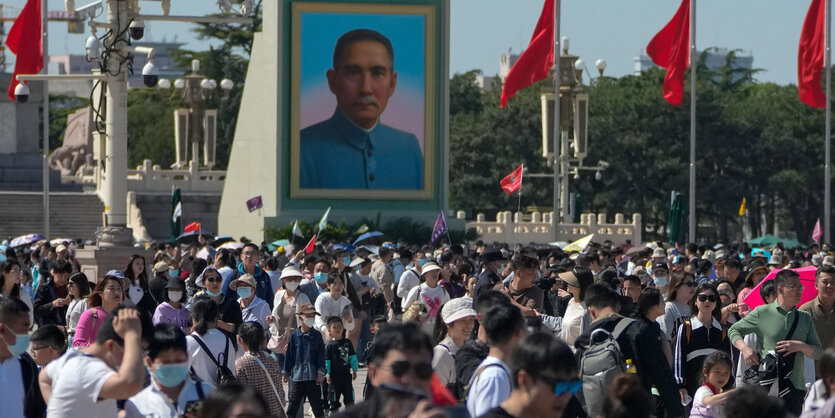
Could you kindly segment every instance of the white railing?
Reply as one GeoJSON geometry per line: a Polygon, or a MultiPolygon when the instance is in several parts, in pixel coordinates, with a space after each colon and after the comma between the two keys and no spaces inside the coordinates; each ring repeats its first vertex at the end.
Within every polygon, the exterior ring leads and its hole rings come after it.
{"type": "MultiPolygon", "coordinates": [[[[498,213],[494,222],[487,222],[484,214],[478,214],[475,221],[466,221],[466,228],[474,228],[484,242],[523,243],[547,243],[555,241],[552,231],[553,212],[533,212],[527,221],[521,212],[513,213],[507,211],[498,213]]],[[[561,223],[557,225],[558,230],[557,241],[574,241],[590,234],[595,234],[594,241],[601,243],[609,239],[616,245],[622,244],[628,239],[635,245],[641,243],[642,222],[640,214],[633,214],[631,222],[627,222],[623,214],[617,213],[614,223],[607,223],[605,214],[581,214],[579,223],[561,223]]],[[[457,217],[460,221],[465,219],[465,211],[457,211],[457,217]]]]}
{"type": "Polygon", "coordinates": [[[200,170],[198,163],[191,161],[188,167],[183,169],[163,169],[158,165],[153,165],[150,160],[144,160],[143,164],[139,166],[134,170],[128,170],[128,190],[135,192],[153,192],[170,193],[173,185],[180,188],[182,193],[199,193],[222,194],[226,171],[220,170],[200,170]]]}

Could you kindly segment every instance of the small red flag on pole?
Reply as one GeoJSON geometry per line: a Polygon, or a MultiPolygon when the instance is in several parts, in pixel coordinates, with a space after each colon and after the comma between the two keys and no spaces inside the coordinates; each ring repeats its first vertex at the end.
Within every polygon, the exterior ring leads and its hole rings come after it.
{"type": "Polygon", "coordinates": [[[200,222],[192,222],[184,227],[184,232],[187,233],[196,231],[200,230],[201,227],[200,222]]]}
{"type": "Polygon", "coordinates": [[[528,46],[518,59],[509,72],[505,79],[501,95],[501,108],[506,105],[509,98],[514,96],[516,92],[525,88],[538,81],[546,78],[554,64],[554,0],[545,0],[542,11],[528,46]]]}
{"type": "Polygon", "coordinates": [[[8,96],[10,100],[15,101],[14,89],[19,83],[15,77],[20,74],[38,74],[43,67],[43,61],[42,16],[42,0],[28,0],[8,33],[6,44],[11,52],[16,55],[15,69],[8,90],[8,96]]]}
{"type": "Polygon", "coordinates": [[[812,0],[804,21],[801,33],[798,52],[798,93],[801,100],[808,105],[817,108],[826,108],[826,97],[821,87],[821,79],[824,63],[825,18],[826,0],[812,0]]]}
{"type": "Polygon", "coordinates": [[[647,46],[646,50],[648,55],[654,63],[667,70],[663,87],[663,96],[670,104],[679,105],[682,101],[685,71],[689,65],[690,0],[682,0],[680,7],[674,16],[661,31],[656,34],[647,46]]]}
{"type": "Polygon", "coordinates": [[[308,254],[313,252],[316,240],[316,236],[314,235],[306,246],[305,249],[305,253],[308,254]]]}
{"type": "Polygon", "coordinates": [[[508,194],[511,194],[520,190],[522,185],[523,171],[523,164],[520,164],[520,166],[500,181],[500,184],[504,192],[508,194]]]}

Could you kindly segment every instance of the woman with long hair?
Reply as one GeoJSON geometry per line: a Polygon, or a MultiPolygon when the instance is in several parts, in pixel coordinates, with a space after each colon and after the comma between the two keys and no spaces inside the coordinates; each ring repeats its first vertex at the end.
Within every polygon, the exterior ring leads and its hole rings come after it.
{"type": "Polygon", "coordinates": [[[691,314],[689,303],[692,298],[695,294],[697,283],[694,275],[685,271],[676,271],[671,276],[669,291],[669,296],[666,303],[664,315],[658,318],[658,322],[667,341],[674,341],[678,328],[691,314]]]}
{"type": "Polygon", "coordinates": [[[726,333],[720,322],[722,306],[719,294],[716,288],[711,284],[706,283],[699,286],[689,305],[693,315],[679,326],[676,339],[674,359],[674,371],[676,380],[679,386],[683,401],[688,396],[693,397],[701,384],[702,366],[705,357],[715,352],[723,352],[731,356],[731,345],[726,333]]]}
{"type": "Polygon", "coordinates": [[[281,381],[281,368],[275,359],[263,351],[264,345],[264,328],[257,322],[246,322],[238,329],[238,342],[245,353],[235,361],[235,374],[239,383],[254,388],[258,394],[265,400],[271,417],[282,418],[286,417],[282,405],[286,403],[286,398],[281,381]]]}
{"type": "Polygon", "coordinates": [[[242,311],[240,305],[236,299],[231,297],[227,297],[222,291],[223,276],[215,266],[211,265],[206,267],[200,276],[196,279],[195,283],[204,290],[195,295],[195,299],[199,296],[204,295],[210,297],[218,306],[218,315],[216,327],[224,333],[232,341],[232,345],[237,349],[236,335],[238,326],[243,323],[242,311]]]}
{"type": "Polygon", "coordinates": [[[73,347],[86,347],[90,345],[95,341],[99,328],[104,321],[118,305],[124,301],[124,296],[123,281],[117,277],[111,276],[104,276],[96,285],[93,291],[86,301],[90,308],[83,313],[80,317],[74,338],[73,347]]]}
{"type": "Polygon", "coordinates": [[[82,272],[76,272],[69,276],[67,284],[68,295],[71,300],[68,306],[66,317],[67,331],[67,338],[68,344],[72,345],[75,332],[81,316],[88,308],[87,299],[91,293],[90,286],[87,276],[82,272]]]}
{"type": "Polygon", "coordinates": [[[128,282],[127,285],[125,302],[132,304],[138,309],[146,312],[150,315],[154,313],[157,305],[162,302],[154,299],[149,290],[149,280],[146,268],[146,260],[141,254],[132,254],[129,258],[124,270],[122,271],[128,282]]]}
{"type": "MultiPolygon", "coordinates": [[[[665,309],[665,303],[663,295],[659,289],[653,287],[649,287],[642,290],[638,299],[635,318],[644,323],[657,337],[659,341],[663,341],[663,334],[657,321],[658,318],[664,315],[665,309]]],[[[671,345],[667,343],[662,343],[661,346],[667,360],[668,367],[671,367],[673,358],[671,345]]]]}
{"type": "Polygon", "coordinates": [[[225,363],[230,370],[234,370],[234,363],[237,358],[236,349],[227,334],[217,329],[219,315],[218,304],[208,296],[201,295],[196,297],[190,311],[193,325],[191,334],[187,336],[188,353],[194,372],[199,379],[206,382],[215,382],[218,368],[216,362],[222,365],[225,363]]]}
{"type": "Polygon", "coordinates": [[[473,329],[477,312],[473,309],[472,301],[465,298],[457,298],[449,301],[439,309],[439,316],[435,322],[434,337],[435,346],[433,350],[432,366],[441,383],[455,393],[456,375],[455,355],[460,347],[464,345],[473,329]]]}
{"type": "Polygon", "coordinates": [[[0,264],[0,296],[7,298],[18,299],[24,302],[29,308],[30,323],[34,323],[33,308],[32,300],[28,292],[21,288],[20,282],[21,280],[21,265],[14,259],[8,259],[0,264]]]}
{"type": "Polygon", "coordinates": [[[266,319],[270,327],[271,337],[269,347],[276,355],[279,363],[283,368],[286,347],[291,333],[298,327],[296,307],[311,303],[308,298],[299,288],[300,283],[303,278],[302,273],[294,267],[288,266],[283,269],[280,278],[282,286],[277,292],[274,299],[274,306],[272,312],[266,319]]]}

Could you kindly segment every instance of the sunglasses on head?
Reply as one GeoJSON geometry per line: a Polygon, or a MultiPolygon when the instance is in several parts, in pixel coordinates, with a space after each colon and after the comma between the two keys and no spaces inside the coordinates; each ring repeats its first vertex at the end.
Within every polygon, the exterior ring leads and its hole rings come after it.
{"type": "Polygon", "coordinates": [[[395,378],[400,378],[407,374],[411,368],[416,377],[422,380],[429,380],[431,377],[433,372],[431,363],[417,362],[419,363],[413,363],[403,360],[399,360],[391,363],[388,367],[395,378]]]}
{"type": "Polygon", "coordinates": [[[715,303],[716,301],[716,296],[712,294],[701,294],[697,296],[697,297],[700,302],[705,302],[707,301],[715,303]]]}

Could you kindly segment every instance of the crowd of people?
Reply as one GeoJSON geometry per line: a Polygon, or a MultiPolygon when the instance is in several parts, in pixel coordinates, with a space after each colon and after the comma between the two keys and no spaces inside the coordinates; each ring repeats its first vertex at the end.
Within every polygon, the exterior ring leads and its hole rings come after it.
{"type": "Polygon", "coordinates": [[[297,252],[246,243],[236,250],[162,243],[151,260],[133,254],[122,268],[88,279],[73,256],[73,246],[45,244],[6,250],[0,268],[0,382],[4,417],[301,417],[306,402],[314,416],[410,418],[449,417],[526,418],[543,417],[831,417],[835,407],[835,260],[830,247],[752,249],[746,245],[666,247],[656,243],[640,248],[592,243],[582,252],[565,253],[559,247],[490,245],[414,246],[394,243],[354,248],[329,244],[297,252]],[[814,282],[802,281],[796,269],[813,266],[814,282]],[[763,304],[749,307],[751,293],[758,292],[763,304]],[[814,299],[803,298],[806,285],[816,288],[814,299]],[[365,369],[365,382],[356,382],[360,369],[365,369]],[[362,395],[354,392],[355,383],[363,385],[362,395]]]}

